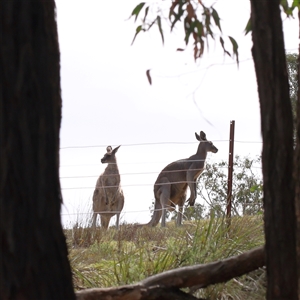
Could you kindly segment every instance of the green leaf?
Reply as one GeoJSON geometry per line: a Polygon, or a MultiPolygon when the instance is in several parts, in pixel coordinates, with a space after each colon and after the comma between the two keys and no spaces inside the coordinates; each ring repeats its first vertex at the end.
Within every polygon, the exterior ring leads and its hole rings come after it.
{"type": "Polygon", "coordinates": [[[280,3],[284,10],[285,12],[289,7],[288,0],[281,0],[280,3]]]}
{"type": "Polygon", "coordinates": [[[245,30],[245,35],[246,35],[250,32],[252,31],[251,18],[249,18],[249,19],[246,26],[244,32],[245,30]]]}
{"type": "Polygon", "coordinates": [[[194,31],[195,25],[196,22],[191,22],[189,18],[187,16],[184,21],[185,38],[184,38],[186,45],[187,45],[189,41],[189,37],[192,32],[194,31]]]}
{"type": "Polygon", "coordinates": [[[145,10],[145,16],[144,14],[143,22],[145,23],[146,18],[148,14],[149,9],[149,5],[145,10]]]}
{"type": "Polygon", "coordinates": [[[213,7],[212,9],[212,16],[216,25],[217,25],[221,32],[222,32],[221,26],[220,24],[220,20],[219,16],[217,12],[213,7]]]}
{"type": "Polygon", "coordinates": [[[250,187],[250,192],[252,193],[257,192],[261,192],[262,190],[262,186],[259,184],[257,184],[250,187]]]}
{"type": "Polygon", "coordinates": [[[233,48],[233,52],[236,56],[237,65],[238,63],[239,65],[238,50],[238,45],[235,39],[230,36],[228,36],[232,44],[233,48]]]}
{"type": "Polygon", "coordinates": [[[136,28],[136,32],[132,42],[131,45],[133,44],[137,36],[140,31],[144,31],[146,30],[142,28],[142,25],[140,25],[136,28]]]}
{"type": "Polygon", "coordinates": [[[203,37],[204,35],[203,28],[203,24],[199,21],[197,19],[196,23],[197,31],[198,31],[198,35],[199,37],[203,37]]]}
{"type": "Polygon", "coordinates": [[[284,11],[288,17],[292,16],[294,8],[298,7],[299,9],[299,0],[294,0],[291,6],[289,6],[288,0],[281,0],[280,3],[284,11]]]}
{"type": "Polygon", "coordinates": [[[176,23],[181,20],[181,16],[182,18],[185,12],[185,9],[183,9],[183,6],[185,3],[186,2],[181,0],[177,1],[175,0],[172,5],[171,9],[173,6],[173,4],[177,3],[174,6],[174,9],[172,10],[170,9],[169,19],[171,20],[171,16],[174,15],[175,18],[174,19],[171,25],[171,31],[170,29],[171,33],[176,23]],[[178,13],[175,12],[175,9],[177,4],[178,4],[178,13]]]}
{"type": "Polygon", "coordinates": [[[292,4],[292,9],[295,9],[293,8],[298,7],[299,10],[300,8],[300,1],[298,0],[294,0],[292,4]]]}
{"type": "Polygon", "coordinates": [[[136,6],[133,10],[131,16],[134,16],[135,14],[135,21],[136,21],[139,14],[143,7],[144,7],[145,3],[146,2],[142,2],[136,6]]]}
{"type": "Polygon", "coordinates": [[[164,37],[162,29],[161,21],[161,17],[159,16],[157,16],[157,22],[160,34],[161,34],[162,42],[164,45],[164,37]]]}
{"type": "Polygon", "coordinates": [[[174,19],[171,25],[171,29],[170,27],[171,30],[169,31],[172,31],[175,25],[178,21],[180,21],[181,16],[178,14],[174,13],[175,18],[174,19]]]}
{"type": "Polygon", "coordinates": [[[231,56],[231,54],[226,50],[224,45],[224,41],[222,37],[220,37],[220,42],[222,47],[224,51],[227,55],[231,56]]]}
{"type": "Polygon", "coordinates": [[[171,25],[171,31],[172,31],[176,23],[181,20],[181,16],[182,18],[186,11],[183,7],[185,5],[185,1],[179,0],[175,0],[173,3],[173,4],[176,3],[173,10],[171,11],[170,9],[170,13],[169,17],[171,21],[171,19],[172,14],[175,17],[171,25]],[[176,5],[178,5],[178,13],[175,12],[176,5]]]}
{"type": "Polygon", "coordinates": [[[178,1],[173,1],[171,6],[170,9],[169,14],[169,18],[171,21],[171,17],[174,13],[175,16],[174,10],[179,3],[178,1]]]}
{"type": "Polygon", "coordinates": [[[214,34],[211,29],[209,24],[206,24],[207,33],[214,39],[214,34]]]}
{"type": "Polygon", "coordinates": [[[237,54],[238,46],[237,41],[236,43],[235,39],[230,36],[229,37],[229,38],[233,46],[233,51],[236,55],[237,54]]]}
{"type": "Polygon", "coordinates": [[[212,31],[210,27],[211,24],[210,17],[211,16],[208,10],[209,9],[206,9],[204,14],[205,16],[205,24],[207,33],[214,39],[214,36],[212,31]]]}

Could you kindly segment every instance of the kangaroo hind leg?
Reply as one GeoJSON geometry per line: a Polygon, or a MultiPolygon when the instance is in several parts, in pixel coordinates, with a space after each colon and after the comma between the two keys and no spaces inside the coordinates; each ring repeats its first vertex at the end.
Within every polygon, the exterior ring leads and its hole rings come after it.
{"type": "Polygon", "coordinates": [[[106,215],[102,215],[100,216],[101,220],[101,227],[105,228],[103,229],[108,229],[109,223],[111,217],[109,217],[106,215]]]}
{"type": "Polygon", "coordinates": [[[188,200],[187,200],[190,205],[190,206],[194,206],[197,195],[197,189],[196,180],[194,172],[190,171],[188,171],[187,174],[187,179],[188,185],[190,189],[190,196],[188,200]]]}
{"type": "Polygon", "coordinates": [[[186,192],[185,192],[181,195],[180,200],[178,203],[178,212],[176,222],[176,226],[181,226],[182,222],[183,211],[183,207],[186,199],[186,192]]]}
{"type": "Polygon", "coordinates": [[[170,199],[170,184],[164,184],[160,189],[159,197],[162,208],[162,213],[161,226],[164,227],[166,226],[166,211],[169,205],[170,199]]]}
{"type": "Polygon", "coordinates": [[[97,213],[94,212],[93,214],[92,221],[92,228],[96,228],[97,213]]]}

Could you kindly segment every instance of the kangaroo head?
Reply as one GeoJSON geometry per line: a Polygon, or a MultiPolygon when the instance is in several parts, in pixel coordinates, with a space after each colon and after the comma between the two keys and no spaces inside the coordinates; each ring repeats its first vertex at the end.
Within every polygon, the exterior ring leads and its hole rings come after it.
{"type": "Polygon", "coordinates": [[[101,160],[101,163],[115,163],[116,161],[115,155],[121,145],[113,149],[112,148],[111,146],[108,146],[106,149],[107,152],[106,153],[101,160]]]}
{"type": "Polygon", "coordinates": [[[202,144],[204,144],[207,152],[217,153],[218,151],[218,149],[214,146],[212,142],[207,140],[206,135],[203,131],[200,131],[200,135],[199,136],[196,132],[195,135],[197,140],[201,142],[205,142],[202,144]]]}

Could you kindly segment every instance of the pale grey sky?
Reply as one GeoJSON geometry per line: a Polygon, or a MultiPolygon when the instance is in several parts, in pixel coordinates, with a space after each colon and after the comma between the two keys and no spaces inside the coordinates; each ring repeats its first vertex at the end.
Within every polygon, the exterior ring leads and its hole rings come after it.
{"type": "MultiPolygon", "coordinates": [[[[64,222],[68,222],[69,216],[64,214],[86,213],[92,202],[91,198],[97,178],[103,171],[106,166],[99,163],[107,145],[122,145],[117,154],[123,188],[125,195],[125,205],[122,220],[128,222],[147,222],[150,217],[149,208],[153,199],[153,185],[158,174],[165,165],[175,160],[188,157],[196,152],[197,144],[193,132],[203,130],[219,149],[219,153],[208,155],[208,161],[213,162],[228,159],[229,120],[236,120],[235,141],[260,142],[260,116],[256,82],[251,52],[251,35],[244,36],[244,29],[250,14],[249,0],[235,0],[217,1],[215,7],[222,19],[223,34],[234,36],[239,45],[240,64],[239,69],[232,58],[224,57],[220,44],[211,41],[209,51],[195,64],[190,47],[184,52],[176,52],[176,48],[184,48],[183,36],[180,28],[170,35],[167,27],[165,27],[165,46],[162,45],[158,29],[154,27],[150,33],[140,33],[132,47],[131,42],[138,24],[128,18],[133,8],[142,1],[128,0],[103,1],[99,0],[56,0],[58,27],[61,56],[61,68],[63,107],[63,115],[61,133],[61,166],[60,171],[64,202],[62,213],[64,222]],[[146,76],[147,69],[151,69],[153,85],[149,85],[146,76]],[[160,144],[163,142],[185,142],[189,144],[160,144]],[[155,145],[143,145],[148,143],[158,143],[155,145]],[[86,148],[71,148],[75,146],[82,146],[86,148]]],[[[285,44],[289,52],[296,52],[298,45],[298,20],[284,20],[285,44]]],[[[235,143],[235,154],[255,156],[261,153],[261,143],[235,143]]]]}

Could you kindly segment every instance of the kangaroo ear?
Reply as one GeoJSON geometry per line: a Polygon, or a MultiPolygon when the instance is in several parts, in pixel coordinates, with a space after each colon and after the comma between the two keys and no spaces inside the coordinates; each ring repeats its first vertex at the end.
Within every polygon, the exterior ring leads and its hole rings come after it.
{"type": "Polygon", "coordinates": [[[119,146],[113,149],[112,152],[114,154],[117,152],[121,145],[119,145],[119,146]]]}
{"type": "Polygon", "coordinates": [[[200,139],[204,141],[207,141],[206,135],[202,130],[200,133],[200,139]]]}
{"type": "Polygon", "coordinates": [[[111,146],[107,146],[106,151],[108,152],[106,153],[111,153],[112,151],[112,147],[111,146]]]}
{"type": "Polygon", "coordinates": [[[199,142],[200,141],[207,141],[206,136],[206,134],[202,131],[200,131],[200,136],[196,133],[195,132],[196,138],[199,142]]]}

